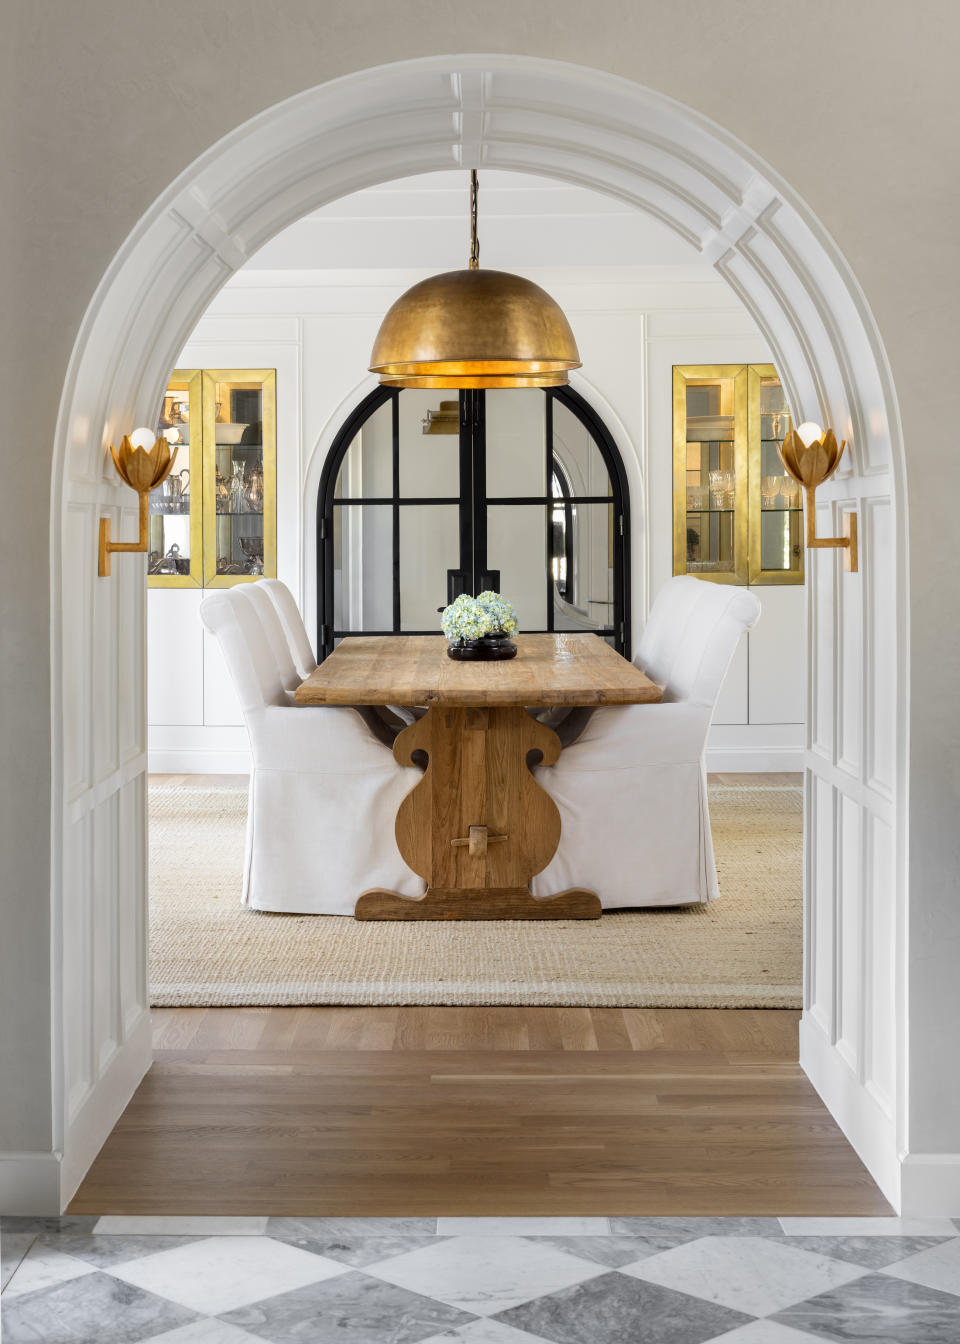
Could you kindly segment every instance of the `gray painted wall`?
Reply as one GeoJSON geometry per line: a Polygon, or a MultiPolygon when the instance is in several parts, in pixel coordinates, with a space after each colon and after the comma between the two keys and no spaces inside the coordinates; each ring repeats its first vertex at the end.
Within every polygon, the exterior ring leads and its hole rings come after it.
{"type": "Polygon", "coordinates": [[[0,313],[0,352],[7,402],[3,455],[12,483],[0,533],[3,563],[0,824],[3,866],[0,936],[0,1149],[44,1150],[50,1145],[49,758],[49,507],[51,442],[69,354],[86,306],[110,259],[148,204],[193,158],[239,123],[279,100],[325,80],[382,62],[457,51],[514,52],[590,64],[663,91],[716,120],[762,155],[812,207],[849,260],[878,319],[898,389],[907,449],[911,575],[911,1151],[960,1150],[960,1070],[924,1051],[939,1023],[960,1021],[960,901],[956,896],[960,861],[960,719],[954,707],[960,649],[957,616],[960,577],[951,555],[955,523],[954,370],[959,366],[960,184],[956,168],[960,99],[954,60],[960,44],[960,6],[948,0],[682,0],[598,0],[587,10],[574,0],[479,0],[473,8],[436,0],[94,0],[4,0],[0,85],[3,180],[0,243],[6,298],[0,313]]]}

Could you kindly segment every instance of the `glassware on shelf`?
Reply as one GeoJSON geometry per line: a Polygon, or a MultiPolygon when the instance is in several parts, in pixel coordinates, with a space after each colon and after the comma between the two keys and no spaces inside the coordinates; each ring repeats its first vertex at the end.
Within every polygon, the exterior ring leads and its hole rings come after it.
{"type": "Polygon", "coordinates": [[[701,486],[687,488],[687,510],[690,512],[700,512],[709,507],[709,494],[707,490],[701,486]]]}
{"type": "Polygon", "coordinates": [[[761,478],[761,491],[763,507],[770,509],[774,507],[778,495],[781,491],[782,476],[768,475],[761,478]]]}
{"type": "Polygon", "coordinates": [[[726,479],[727,473],[719,469],[710,470],[709,476],[711,504],[714,509],[721,509],[725,507],[726,487],[726,479]]]}
{"type": "Polygon", "coordinates": [[[252,513],[261,513],[263,508],[264,487],[262,467],[255,462],[247,471],[245,475],[242,494],[248,511],[252,513]]]}
{"type": "Polygon", "coordinates": [[[784,475],[781,479],[781,491],[786,502],[786,506],[791,509],[798,508],[800,503],[800,494],[801,490],[800,483],[788,475],[784,475]]]}

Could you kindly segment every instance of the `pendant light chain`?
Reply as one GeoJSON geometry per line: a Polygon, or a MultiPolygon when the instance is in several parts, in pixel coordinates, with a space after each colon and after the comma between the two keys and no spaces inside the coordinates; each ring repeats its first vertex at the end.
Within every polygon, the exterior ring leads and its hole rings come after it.
{"type": "Polygon", "coordinates": [[[479,270],[478,213],[478,176],[477,169],[472,169],[470,176],[470,206],[471,228],[471,244],[469,264],[469,270],[479,270]]]}

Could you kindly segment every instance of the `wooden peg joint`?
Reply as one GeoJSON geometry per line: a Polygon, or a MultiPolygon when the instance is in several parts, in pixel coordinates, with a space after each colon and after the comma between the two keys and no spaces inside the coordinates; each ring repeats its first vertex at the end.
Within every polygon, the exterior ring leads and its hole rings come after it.
{"type": "Polygon", "coordinates": [[[472,857],[482,857],[486,855],[488,845],[504,842],[508,839],[508,835],[489,835],[487,826],[469,826],[469,833],[467,837],[453,839],[450,844],[454,847],[468,846],[468,854],[472,857]]]}

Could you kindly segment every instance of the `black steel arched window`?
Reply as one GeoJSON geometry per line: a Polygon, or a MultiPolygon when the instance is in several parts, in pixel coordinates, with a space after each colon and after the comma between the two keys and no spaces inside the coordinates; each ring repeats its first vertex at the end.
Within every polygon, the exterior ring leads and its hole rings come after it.
{"type": "Polygon", "coordinates": [[[417,634],[438,632],[438,610],[460,592],[501,591],[516,604],[522,631],[593,631],[629,657],[629,498],[624,466],[611,434],[588,402],[571,388],[460,392],[456,401],[433,391],[377,389],[356,408],[337,434],[325,465],[318,498],[318,659],[322,661],[339,639],[355,634],[417,634]]]}

